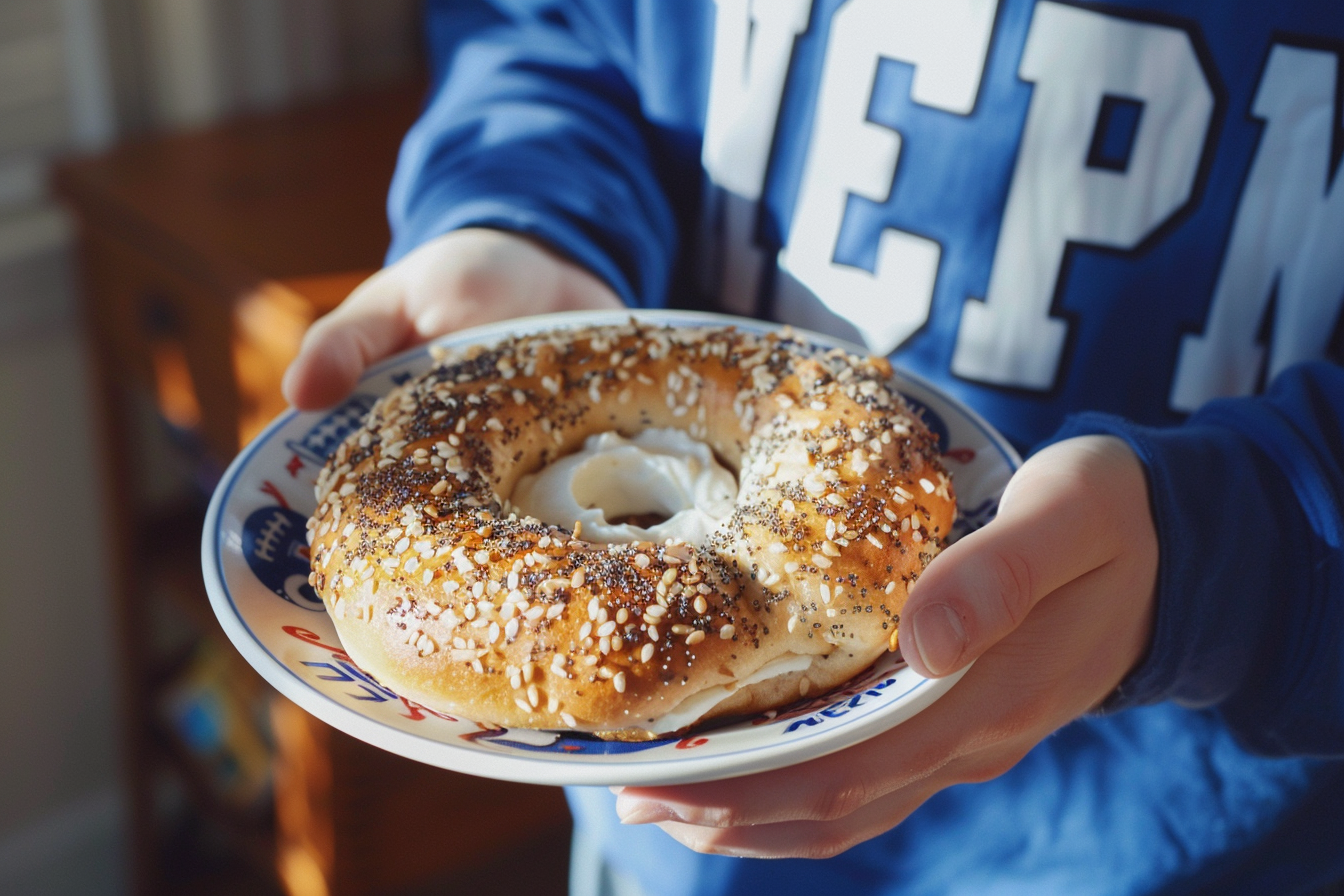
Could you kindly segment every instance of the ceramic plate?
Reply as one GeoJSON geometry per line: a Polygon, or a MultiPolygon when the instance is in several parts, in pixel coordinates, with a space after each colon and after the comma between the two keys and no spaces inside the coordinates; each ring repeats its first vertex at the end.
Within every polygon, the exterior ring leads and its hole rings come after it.
{"type": "MultiPolygon", "coordinates": [[[[307,581],[309,565],[305,523],[314,506],[313,483],[328,453],[360,423],[377,397],[432,365],[427,349],[420,348],[374,367],[346,403],[324,413],[285,412],[240,454],[225,473],[211,501],[203,535],[204,576],[214,611],[240,653],[282,694],[335,728],[394,753],[452,770],[501,779],[547,784],[616,785],[671,784],[736,776],[790,765],[855,744],[915,715],[955,684],[956,677],[929,681],[913,672],[894,654],[887,654],[866,672],[839,690],[765,715],[681,737],[638,743],[612,743],[573,733],[495,728],[427,709],[399,695],[354,665],[344,652],[323,606],[307,581]]],[[[960,513],[954,537],[981,526],[994,515],[1000,493],[1020,461],[1010,445],[972,411],[920,380],[899,374],[898,385],[939,437],[958,494],[960,513]]],[[[448,346],[494,341],[510,335],[562,325],[622,322],[631,312],[545,315],[459,332],[439,342],[448,346]]],[[[700,313],[646,312],[640,318],[683,325],[735,325],[761,332],[772,326],[756,321],[700,313]]],[[[827,346],[841,344],[830,338],[801,334],[827,346]]]]}

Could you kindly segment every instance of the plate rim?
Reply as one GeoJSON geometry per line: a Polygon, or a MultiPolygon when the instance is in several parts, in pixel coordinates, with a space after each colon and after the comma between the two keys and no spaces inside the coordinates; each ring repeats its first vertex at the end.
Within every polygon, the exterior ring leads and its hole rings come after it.
{"type": "MultiPolygon", "coordinates": [[[[964,675],[970,666],[937,680],[919,677],[891,708],[902,710],[895,722],[879,709],[838,728],[827,728],[774,745],[766,745],[747,751],[612,762],[604,754],[572,755],[560,762],[550,754],[523,756],[474,748],[398,728],[361,714],[313,686],[271,652],[248,625],[227,584],[223,562],[226,535],[221,528],[229,498],[251,459],[287,424],[305,412],[289,407],[263,428],[228,465],[212,493],[204,521],[201,546],[202,569],[212,610],[233,646],[272,687],[323,722],[381,749],[437,767],[505,781],[554,785],[607,786],[663,785],[715,780],[767,771],[818,758],[854,745],[904,722],[936,701],[964,675]],[[823,748],[808,745],[820,737],[823,748]]],[[[360,377],[361,383],[426,354],[432,345],[463,345],[560,326],[599,325],[637,319],[668,325],[733,325],[761,332],[779,331],[787,325],[711,312],[647,309],[552,313],[492,322],[441,336],[371,365],[360,377]]],[[[1021,456],[997,429],[957,398],[915,374],[896,368],[894,376],[936,395],[971,422],[1001,454],[1011,471],[1021,466],[1021,456]]],[[[863,354],[872,353],[847,341],[793,326],[792,330],[810,342],[863,354]]]]}

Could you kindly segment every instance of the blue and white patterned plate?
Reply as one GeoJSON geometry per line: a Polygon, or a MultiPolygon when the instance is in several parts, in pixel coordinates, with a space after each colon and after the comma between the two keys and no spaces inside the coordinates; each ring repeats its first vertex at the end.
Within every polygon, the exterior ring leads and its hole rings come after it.
{"type": "MultiPolygon", "coordinates": [[[[313,483],[328,453],[359,423],[376,398],[432,364],[426,347],[376,365],[345,404],[325,413],[285,412],[236,458],[220,482],[210,504],[203,535],[203,572],[214,611],[237,649],[279,692],[335,728],[394,753],[441,767],[499,779],[547,784],[616,785],[670,784],[730,777],[787,766],[852,745],[910,718],[953,686],[957,677],[924,680],[891,653],[843,688],[768,714],[686,736],[641,743],[614,743],[571,733],[495,728],[427,709],[400,696],[354,665],[344,652],[321,602],[307,582],[309,567],[305,522],[314,507],[313,483]]],[[[961,508],[955,536],[990,520],[1005,483],[1021,461],[1009,444],[976,414],[924,382],[900,374],[898,387],[922,409],[926,422],[939,435],[961,508]]],[[[447,345],[488,343],[510,335],[554,327],[623,322],[631,312],[547,315],[509,321],[457,333],[438,342],[447,345]]],[[[772,325],[717,314],[636,311],[641,318],[687,326],[729,324],[762,332],[772,325]]],[[[826,346],[841,344],[826,337],[802,334],[826,346]]]]}

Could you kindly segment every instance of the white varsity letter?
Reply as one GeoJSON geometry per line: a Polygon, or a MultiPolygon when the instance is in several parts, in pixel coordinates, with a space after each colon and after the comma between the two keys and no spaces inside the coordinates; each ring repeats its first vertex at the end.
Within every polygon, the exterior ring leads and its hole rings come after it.
{"type": "Polygon", "coordinates": [[[1052,2],[1041,2],[1036,8],[1019,69],[1020,78],[1035,84],[985,298],[965,302],[951,367],[957,375],[987,383],[1041,390],[1054,385],[1068,325],[1049,315],[1068,242],[1127,249],[1135,247],[1183,205],[1191,193],[1215,100],[1187,33],[1169,26],[1135,22],[1052,2]],[[1103,101],[1108,95],[1140,101],[1143,107],[1125,171],[1088,168],[1085,163],[1103,101]]]}
{"type": "Polygon", "coordinates": [[[749,314],[754,308],[763,260],[754,240],[758,203],[762,192],[784,84],[795,40],[807,27],[812,0],[717,0],[710,92],[701,161],[708,176],[702,231],[701,269],[702,287],[708,292],[717,292],[726,309],[749,314]]]}
{"type": "Polygon", "coordinates": [[[1322,357],[1344,298],[1344,197],[1339,168],[1330,181],[1330,150],[1338,124],[1335,118],[1338,57],[1332,53],[1281,45],[1272,49],[1252,110],[1266,124],[1241,200],[1203,334],[1184,337],[1170,397],[1173,409],[1189,412],[1213,397],[1250,394],[1264,372],[1269,378],[1294,362],[1322,357]],[[1266,368],[1265,348],[1256,344],[1258,329],[1277,284],[1277,300],[1266,368]]]}
{"type": "Polygon", "coordinates": [[[873,272],[835,262],[834,255],[848,197],[852,194],[881,203],[889,197],[900,152],[901,135],[866,118],[879,63],[884,57],[914,65],[911,99],[921,104],[963,115],[972,111],[982,76],[997,0],[852,0],[833,15],[805,170],[786,248],[780,254],[779,265],[837,315],[849,321],[873,352],[885,354],[900,344],[927,321],[940,254],[939,245],[928,239],[888,227],[881,233],[873,272]]]}

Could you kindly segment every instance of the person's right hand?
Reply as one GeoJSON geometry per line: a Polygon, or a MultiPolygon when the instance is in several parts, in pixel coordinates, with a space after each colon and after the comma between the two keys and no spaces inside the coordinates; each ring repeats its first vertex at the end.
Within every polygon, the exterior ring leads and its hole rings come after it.
{"type": "Polygon", "coordinates": [[[1110,436],[1083,436],[1059,441],[1030,457],[1009,482],[995,520],[944,549],[920,575],[902,612],[898,642],[912,670],[927,677],[943,676],[975,662],[956,686],[916,716],[861,743],[791,767],[717,781],[620,790],[615,809],[625,824],[656,824],[681,843],[698,852],[759,858],[828,858],[891,829],[943,788],[988,780],[1006,772],[1053,731],[1099,706],[1143,658],[1151,639],[1160,553],[1145,467],[1127,443],[1110,436]]]}
{"type": "Polygon", "coordinates": [[[312,410],[334,405],[353,389],[366,368],[383,358],[457,329],[514,317],[558,311],[619,309],[624,306],[614,292],[594,275],[529,238],[498,230],[472,228],[454,231],[427,242],[363,282],[337,308],[313,324],[286,373],[282,386],[286,399],[299,409],[312,410]]]}

